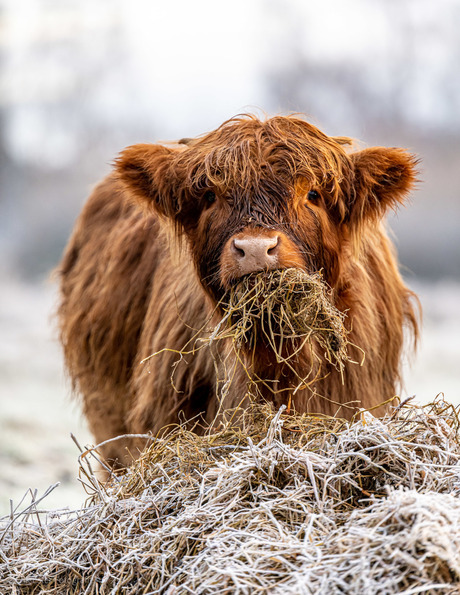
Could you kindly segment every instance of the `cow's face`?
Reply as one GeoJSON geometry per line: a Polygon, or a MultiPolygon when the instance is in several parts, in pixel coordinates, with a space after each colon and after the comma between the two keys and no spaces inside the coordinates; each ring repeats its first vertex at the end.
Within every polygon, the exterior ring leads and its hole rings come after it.
{"type": "Polygon", "coordinates": [[[120,178],[137,200],[175,223],[177,233],[187,238],[203,287],[217,300],[230,285],[242,276],[256,271],[295,267],[311,272],[321,270],[331,286],[335,284],[346,253],[351,251],[350,242],[359,240],[365,226],[380,219],[388,207],[395,207],[409,191],[415,179],[415,159],[400,149],[373,148],[353,153],[346,153],[347,139],[330,138],[303,120],[292,117],[276,117],[263,122],[254,117],[232,119],[215,131],[178,147],[167,147],[156,145],[136,145],[125,150],[115,164],[120,178]]]}

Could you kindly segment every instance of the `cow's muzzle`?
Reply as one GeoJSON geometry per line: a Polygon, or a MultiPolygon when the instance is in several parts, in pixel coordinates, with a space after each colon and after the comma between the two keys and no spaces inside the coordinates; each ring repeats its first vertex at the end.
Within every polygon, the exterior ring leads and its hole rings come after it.
{"type": "Polygon", "coordinates": [[[277,230],[258,228],[248,228],[230,238],[226,243],[222,252],[220,265],[221,279],[222,285],[227,288],[234,281],[245,275],[264,270],[284,269],[289,267],[304,268],[304,260],[298,247],[282,232],[277,230]]]}

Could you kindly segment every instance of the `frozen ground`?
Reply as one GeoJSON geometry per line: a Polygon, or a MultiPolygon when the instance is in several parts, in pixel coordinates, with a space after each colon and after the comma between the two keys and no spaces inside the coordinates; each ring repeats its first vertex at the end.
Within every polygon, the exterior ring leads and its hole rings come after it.
{"type": "MultiPolygon", "coordinates": [[[[10,512],[10,498],[16,506],[28,488],[38,489],[39,494],[56,482],[62,483],[45,501],[48,508],[68,507],[77,508],[85,501],[85,493],[76,479],[78,450],[70,437],[70,432],[74,433],[82,444],[91,443],[91,438],[80,415],[77,404],[70,400],[68,384],[64,380],[60,351],[56,341],[51,320],[54,298],[52,285],[27,286],[2,275],[0,298],[0,515],[10,512]]],[[[452,402],[460,403],[460,284],[447,283],[425,284],[415,287],[421,298],[424,309],[424,330],[421,348],[412,369],[406,373],[406,395],[416,395],[417,400],[427,402],[441,392],[452,402]]]]}
{"type": "Polygon", "coordinates": [[[62,483],[47,499],[47,506],[54,509],[62,506],[77,507],[84,501],[85,493],[76,479],[78,450],[70,436],[70,432],[74,433],[82,443],[90,442],[90,436],[79,413],[77,404],[70,400],[68,387],[63,374],[60,350],[56,340],[51,317],[54,301],[52,284],[41,286],[28,286],[2,278],[0,298],[0,515],[10,511],[10,497],[16,505],[29,487],[37,488],[40,494],[49,486],[57,482],[62,483]]]}

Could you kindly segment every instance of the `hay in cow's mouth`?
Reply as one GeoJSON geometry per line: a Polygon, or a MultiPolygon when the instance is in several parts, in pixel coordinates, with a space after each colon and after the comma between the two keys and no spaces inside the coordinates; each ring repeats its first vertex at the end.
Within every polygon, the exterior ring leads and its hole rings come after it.
{"type": "MultiPolygon", "coordinates": [[[[195,354],[200,350],[222,341],[229,341],[237,358],[229,358],[229,352],[224,355],[217,349],[209,349],[214,361],[219,398],[222,404],[230,390],[237,366],[242,366],[249,381],[246,397],[260,397],[260,384],[274,392],[278,391],[277,381],[262,377],[254,370],[252,354],[264,347],[272,351],[269,356],[285,366],[284,375],[290,377],[290,393],[294,394],[303,389],[315,390],[316,381],[327,375],[331,371],[323,368],[325,361],[343,374],[345,363],[359,363],[350,356],[348,334],[345,324],[346,314],[334,307],[331,290],[319,272],[309,274],[295,267],[270,271],[263,271],[245,276],[226,293],[206,322],[180,351],[166,348],[150,355],[141,364],[165,351],[172,351],[178,355],[178,360],[172,365],[171,384],[178,393],[175,377],[176,370],[186,356],[195,354]],[[309,358],[309,365],[304,366],[305,376],[300,375],[297,360],[302,357],[309,358]],[[222,314],[213,328],[209,329],[209,325],[219,310],[222,314]]],[[[357,345],[353,345],[355,351],[361,351],[357,345]]]]}
{"type": "Polygon", "coordinates": [[[294,356],[306,345],[316,343],[324,353],[325,359],[340,369],[349,358],[347,351],[347,331],[344,324],[346,316],[333,305],[331,291],[320,272],[309,274],[297,268],[289,268],[278,270],[257,272],[244,277],[232,287],[221,302],[224,314],[211,336],[211,340],[219,338],[231,338],[236,349],[254,349],[261,340],[273,350],[278,362],[285,361],[294,356]]]}

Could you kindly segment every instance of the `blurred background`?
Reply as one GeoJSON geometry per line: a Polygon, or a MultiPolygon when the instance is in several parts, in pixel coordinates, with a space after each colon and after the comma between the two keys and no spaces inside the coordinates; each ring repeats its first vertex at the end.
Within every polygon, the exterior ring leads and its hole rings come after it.
{"type": "Polygon", "coordinates": [[[75,479],[78,451],[68,434],[74,432],[82,444],[92,442],[65,380],[52,317],[56,290],[49,273],[57,264],[76,217],[93,185],[109,171],[112,160],[125,145],[192,136],[211,130],[233,115],[246,111],[262,114],[301,112],[328,134],[353,136],[367,145],[403,146],[421,157],[421,181],[409,206],[389,218],[407,283],[420,294],[425,314],[423,339],[416,362],[407,370],[404,394],[426,403],[442,392],[451,402],[460,403],[460,20],[460,0],[321,0],[234,0],[230,3],[207,0],[129,0],[0,0],[0,415],[0,515],[9,512],[29,487],[43,492],[51,483],[62,482],[47,501],[49,506],[79,506],[85,495],[75,479]]]}

